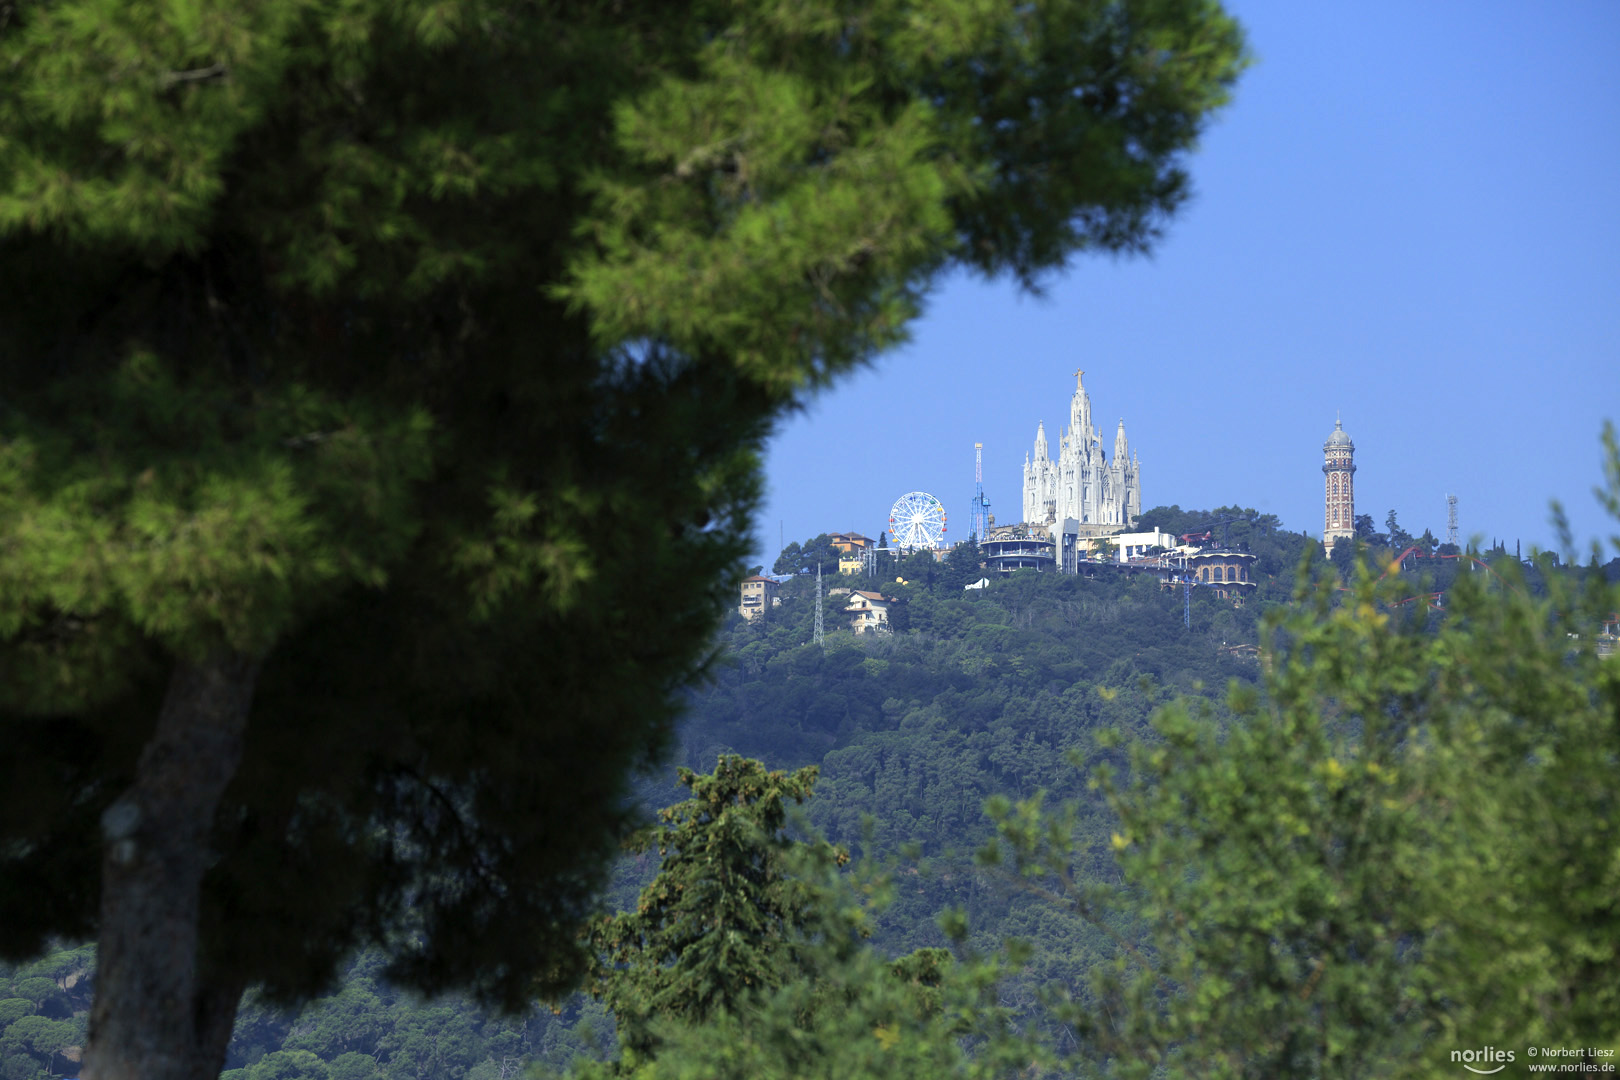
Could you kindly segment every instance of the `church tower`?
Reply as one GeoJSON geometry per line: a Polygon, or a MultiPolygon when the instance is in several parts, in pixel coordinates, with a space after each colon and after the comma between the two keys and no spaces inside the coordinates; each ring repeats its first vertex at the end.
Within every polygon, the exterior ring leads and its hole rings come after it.
{"type": "Polygon", "coordinates": [[[1035,525],[1059,525],[1067,519],[1090,525],[1132,526],[1141,512],[1140,461],[1131,454],[1122,419],[1115,435],[1113,456],[1111,461],[1092,422],[1091,398],[1083,385],[1083,370],[1075,371],[1076,384],[1070,404],[1069,423],[1062,431],[1055,464],[1043,424],[1038,425],[1033,455],[1026,455],[1022,478],[1024,523],[1035,525]]]}
{"type": "Polygon", "coordinates": [[[1351,540],[1355,534],[1355,518],[1353,488],[1353,475],[1356,469],[1353,459],[1355,446],[1342,427],[1342,422],[1336,419],[1335,428],[1323,446],[1325,483],[1325,517],[1323,539],[1327,554],[1331,557],[1336,541],[1351,540]]]}

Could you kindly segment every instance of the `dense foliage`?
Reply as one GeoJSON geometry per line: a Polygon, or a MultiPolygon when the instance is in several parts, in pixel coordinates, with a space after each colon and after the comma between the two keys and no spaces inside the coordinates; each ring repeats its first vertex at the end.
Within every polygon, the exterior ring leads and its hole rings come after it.
{"type": "Polygon", "coordinates": [[[1002,1012],[983,992],[993,983],[994,969],[958,967],[944,949],[923,949],[889,962],[868,944],[871,878],[863,898],[838,872],[848,856],[824,841],[795,839],[786,833],[786,801],[808,798],[817,770],[770,771],[758,762],[727,755],[710,775],[680,774],[693,797],[660,813],[659,823],[636,848],[657,845],[661,865],[632,910],[611,915],[591,929],[601,962],[594,990],[614,1010],[622,1055],[609,1065],[580,1062],[578,1077],[759,1077],[763,1076],[940,1077],[963,1074],[969,1062],[961,1037],[993,1027],[1002,1012]]]}
{"type": "MultiPolygon", "coordinates": [[[[658,824],[638,836],[628,849],[638,854],[656,850],[660,858],[659,874],[643,889],[634,909],[607,916],[590,928],[590,940],[598,959],[589,989],[614,1012],[620,1044],[631,1053],[649,1057],[656,1044],[651,1027],[656,1020],[698,1026],[736,1010],[747,998],[782,985],[805,967],[804,951],[822,928],[822,898],[793,872],[792,858],[806,856],[784,835],[789,803],[808,798],[817,773],[813,767],[788,774],[769,771],[758,762],[727,755],[708,776],[681,769],[680,782],[691,791],[689,800],[660,811],[658,824]]],[[[810,851],[841,863],[847,856],[820,845],[810,851]]]]}
{"type": "Polygon", "coordinates": [[[690,768],[708,768],[720,753],[738,752],[782,768],[818,764],[821,776],[806,817],[831,840],[859,856],[886,859],[908,850],[921,860],[901,871],[894,903],[876,918],[877,944],[892,954],[949,943],[935,921],[939,912],[960,907],[977,948],[989,954],[1009,935],[1041,943],[1008,995],[1030,1006],[1037,985],[1061,984],[1083,993],[1092,966],[1113,952],[1107,933],[1057,920],[1047,905],[983,878],[973,867],[973,852],[995,835],[983,803],[997,794],[1084,802],[1092,873],[1112,876],[1112,815],[1070,760],[1077,754],[1089,767],[1124,755],[1096,744],[1095,732],[1109,727],[1148,737],[1154,710],[1189,694],[1204,698],[1222,716],[1227,682],[1257,683],[1259,628],[1266,612],[1284,607],[1307,538],[1275,527],[1248,540],[1264,564],[1290,568],[1238,605],[1203,590],[1166,590],[1152,575],[1096,566],[1093,576],[1040,575],[1030,571],[993,579],[985,589],[961,588],[985,575],[974,561],[914,555],[869,577],[823,579],[826,647],[811,645],[815,582],[802,575],[781,586],[782,603],[756,622],[733,618],[721,639],[726,649],[706,688],[695,695],[682,734],[684,760],[690,768]],[[902,629],[887,635],[852,635],[832,587],[874,589],[903,600],[902,629]]]}
{"type": "MultiPolygon", "coordinates": [[[[1105,762],[1095,776],[1119,822],[1109,838],[1121,868],[1117,884],[1076,872],[1089,850],[1081,805],[1054,811],[1035,801],[994,803],[1000,844],[986,854],[1008,857],[1030,890],[1094,925],[1122,911],[1141,927],[1086,989],[1059,1007],[1092,1067],[1123,1077],[1348,1077],[1454,1075],[1460,1062],[1484,1072],[1551,1046],[1586,1055],[1594,1070],[1615,1064],[1620,981],[1620,845],[1615,824],[1620,802],[1620,662],[1614,657],[1620,592],[1593,555],[1586,571],[1557,569],[1574,561],[1566,535],[1563,559],[1495,560],[1456,580],[1441,616],[1424,603],[1428,593],[1363,562],[1347,592],[1334,576],[1302,583],[1301,603],[1269,622],[1261,687],[1232,686],[1227,717],[1199,702],[1182,702],[1155,715],[1152,738],[1134,741],[1127,770],[1105,762]],[[1485,1047],[1516,1057],[1479,1058],[1485,1047]]],[[[1608,429],[1605,502],[1620,512],[1620,449],[1608,429]]]]}
{"type": "MultiPolygon", "coordinates": [[[[1256,627],[1254,607],[1195,597],[1195,630],[1180,626],[1181,595],[1143,589],[1145,578],[1014,575],[982,590],[911,585],[908,603],[949,629],[861,637],[835,630],[823,651],[805,648],[809,614],[799,582],[763,622],[730,624],[731,657],[693,702],[685,752],[696,761],[733,742],[786,764],[820,761],[790,774],[728,756],[710,773],[683,772],[676,802],[632,845],[609,913],[590,931],[609,1012],[579,996],[513,1021],[487,1016],[457,997],[422,1004],[378,979],[381,956],[361,957],[342,991],[288,1014],[250,997],[230,1049],[239,1080],[358,1080],[423,1074],[486,1080],[534,1063],[591,1077],[999,1075],[997,1070],[1282,1077],[1446,1074],[1452,1047],[1603,1043],[1620,987],[1615,981],[1614,768],[1620,761],[1620,668],[1595,650],[1591,631],[1618,605],[1612,575],[1494,557],[1456,582],[1436,611],[1421,575],[1366,566],[1348,592],[1320,565],[1302,596],[1256,627]],[[791,840],[789,806],[804,799],[808,822],[890,867],[850,878],[836,847],[791,840]],[[1220,614],[1244,637],[1259,632],[1263,660],[1210,639],[1220,614]],[[837,724],[815,724],[823,692],[852,702],[837,724]],[[1103,603],[1114,607],[1104,622],[1073,619],[1103,603]],[[1134,656],[1155,635],[1164,651],[1134,656]]],[[[71,1014],[30,1019],[63,992],[28,970],[39,1004],[16,1010],[19,1078],[46,1061],[71,1014]]],[[[88,964],[83,950],[53,958],[52,978],[75,977],[81,1010],[88,964]]]]}
{"type": "MultiPolygon", "coordinates": [[[[940,1076],[1075,1057],[1109,1074],[1354,1076],[1436,1071],[1447,1042],[1606,1046],[1619,1005],[1615,775],[1620,768],[1620,677],[1589,639],[1620,602],[1606,578],[1554,558],[1480,560],[1363,517],[1334,574],[1305,571],[1300,608],[1283,610],[1296,540],[1253,511],[1143,515],[1174,532],[1211,528],[1257,552],[1262,585],[1241,607],[1108,568],[1080,578],[1016,575],[976,591],[974,551],[911,556],[863,583],[896,597],[893,636],[810,638],[811,580],[798,577],[762,620],[725,624],[713,686],[693,691],[744,547],[764,434],[801,396],[901,340],[929,285],[951,265],[1031,282],[1079,251],[1142,249],[1185,195],[1183,156],[1243,65],[1240,32],[1211,0],[867,0],[527,3],[439,0],[66,1],[0,7],[0,723],[0,954],[33,958],[61,937],[100,936],[98,969],[76,948],[4,972],[0,1058],[7,1080],[53,1073],[82,1055],[96,1080],[191,1080],[233,1065],[242,1079],[508,1076],[530,1056],[561,1062],[589,1040],[562,1022],[490,1020],[452,997],[422,1004],[400,986],[518,1007],[609,965],[598,986],[625,1016],[623,1070],[658,1076],[940,1076]],[[766,816],[732,833],[726,813],[676,808],[651,884],[647,905],[581,934],[631,816],[626,779],[668,745],[681,696],[695,694],[682,753],[699,771],[733,748],[765,760],[687,777],[694,796],[766,816]],[[809,820],[863,856],[912,851],[869,946],[838,931],[837,885],[792,876],[768,789],[802,795],[812,763],[823,777],[809,820]],[[984,1006],[994,965],[948,966],[929,946],[987,950],[1006,935],[1027,938],[996,992],[1038,1052],[984,1006]],[[998,852],[1020,875],[981,874],[971,849],[998,852]],[[714,939],[688,925],[722,910],[738,915],[714,939]],[[733,992],[730,946],[761,991],[733,992]],[[1382,591],[1428,573],[1415,596],[1382,591]]],[[[819,537],[780,565],[828,568],[819,537]]],[[[1620,457],[1610,436],[1608,502],[1620,511],[1620,457]]]]}
{"type": "Polygon", "coordinates": [[[901,340],[931,282],[952,265],[1032,283],[1079,252],[1143,250],[1187,194],[1184,157],[1244,65],[1241,32],[1213,0],[993,3],[982,0],[720,0],[538,4],[494,0],[65,0],[0,6],[0,658],[7,759],[0,785],[0,954],[33,956],[55,935],[99,938],[101,960],[88,1057],[103,1078],[179,1079],[216,1070],[245,983],[287,999],[320,991],[356,947],[385,949],[396,980],[518,1006],[536,984],[573,985],[586,961],[574,935],[624,828],[626,777],[664,747],[679,694],[700,668],[742,553],[764,434],[801,396],[901,340]]]}
{"type": "Polygon", "coordinates": [[[94,972],[94,948],[57,949],[26,965],[0,967],[0,1077],[4,1080],[46,1080],[73,1072],[84,1048],[94,972]]]}

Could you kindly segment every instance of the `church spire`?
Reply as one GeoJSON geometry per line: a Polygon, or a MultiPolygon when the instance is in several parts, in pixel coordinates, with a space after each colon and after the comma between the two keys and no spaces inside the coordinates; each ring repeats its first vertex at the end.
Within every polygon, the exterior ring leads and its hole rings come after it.
{"type": "Polygon", "coordinates": [[[1044,459],[1049,458],[1048,440],[1044,428],[1044,421],[1038,423],[1038,429],[1035,441],[1035,456],[1039,459],[1044,459]]]}
{"type": "Polygon", "coordinates": [[[1119,422],[1114,445],[1113,460],[1116,464],[1124,464],[1129,458],[1128,445],[1123,418],[1119,422]]]}
{"type": "Polygon", "coordinates": [[[1084,372],[1082,368],[1076,371],[1077,386],[1071,401],[1069,438],[1072,444],[1081,448],[1083,453],[1089,453],[1095,433],[1091,423],[1091,405],[1089,395],[1084,389],[1082,379],[1084,372]]]}

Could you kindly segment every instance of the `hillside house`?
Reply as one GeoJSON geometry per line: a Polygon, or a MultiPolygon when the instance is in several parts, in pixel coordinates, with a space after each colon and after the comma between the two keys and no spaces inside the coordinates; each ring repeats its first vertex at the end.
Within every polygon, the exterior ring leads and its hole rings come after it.
{"type": "Polygon", "coordinates": [[[767,608],[776,605],[779,601],[777,595],[778,583],[770,578],[756,575],[743,580],[740,589],[739,613],[745,618],[751,621],[756,618],[767,608]]]}
{"type": "Polygon", "coordinates": [[[832,547],[839,551],[841,555],[855,555],[868,549],[875,547],[875,542],[870,538],[856,532],[844,533],[829,533],[829,540],[832,547]]]}
{"type": "Polygon", "coordinates": [[[893,604],[897,602],[896,598],[886,597],[880,593],[855,589],[849,595],[849,604],[842,611],[851,618],[851,629],[858,634],[874,631],[889,631],[889,612],[893,604]]]}

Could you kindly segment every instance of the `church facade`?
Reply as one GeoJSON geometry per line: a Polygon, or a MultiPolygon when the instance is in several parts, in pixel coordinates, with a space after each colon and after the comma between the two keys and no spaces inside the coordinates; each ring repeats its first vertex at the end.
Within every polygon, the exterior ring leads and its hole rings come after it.
{"type": "Polygon", "coordinates": [[[1027,455],[1023,470],[1023,521],[1029,525],[1059,526],[1068,518],[1082,525],[1132,526],[1142,509],[1139,462],[1130,452],[1122,418],[1115,435],[1112,458],[1106,457],[1091,419],[1091,400],[1083,385],[1083,370],[1076,372],[1077,385],[1070,404],[1069,423],[1061,438],[1055,463],[1052,459],[1043,421],[1038,427],[1032,455],[1027,455]]]}

